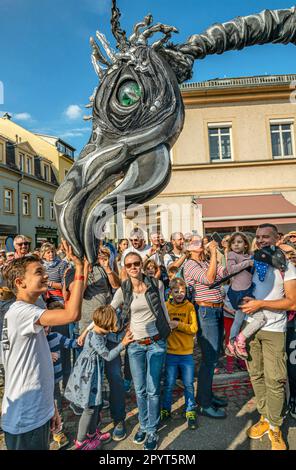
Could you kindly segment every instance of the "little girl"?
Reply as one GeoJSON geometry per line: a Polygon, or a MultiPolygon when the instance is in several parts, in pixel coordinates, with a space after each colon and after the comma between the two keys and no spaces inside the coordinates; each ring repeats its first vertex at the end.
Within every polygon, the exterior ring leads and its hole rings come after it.
{"type": "MultiPolygon", "coordinates": [[[[235,355],[242,359],[247,359],[248,355],[246,349],[246,340],[265,325],[267,321],[265,315],[261,312],[257,312],[252,315],[253,321],[250,323],[240,332],[243,322],[245,318],[245,314],[239,309],[244,297],[253,297],[252,292],[253,292],[252,275],[251,269],[245,269],[244,271],[236,275],[231,279],[231,283],[227,295],[230,302],[235,311],[235,318],[230,331],[230,338],[226,350],[226,354],[231,355],[235,355]]],[[[236,232],[231,235],[228,243],[229,249],[227,260],[227,270],[229,274],[237,273],[245,268],[251,268],[254,263],[249,253],[250,249],[250,242],[244,233],[236,232]]]]}
{"type": "Polygon", "coordinates": [[[106,340],[105,336],[110,332],[115,332],[117,320],[115,311],[110,305],[97,308],[93,315],[94,329],[88,333],[83,350],[80,354],[75,364],[67,385],[65,392],[65,397],[75,405],[83,409],[79,424],[77,438],[75,442],[75,446],[77,450],[98,450],[102,444],[110,441],[112,436],[108,433],[102,434],[97,427],[99,417],[99,413],[103,405],[102,390],[104,367],[104,360],[111,361],[120,354],[124,347],[133,341],[131,332],[126,333],[121,343],[116,347],[110,351],[105,347],[106,340]]]}

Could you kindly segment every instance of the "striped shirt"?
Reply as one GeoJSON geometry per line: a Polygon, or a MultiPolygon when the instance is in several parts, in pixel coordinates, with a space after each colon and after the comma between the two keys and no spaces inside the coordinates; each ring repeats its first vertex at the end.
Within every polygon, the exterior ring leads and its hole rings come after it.
{"type": "Polygon", "coordinates": [[[76,339],[71,339],[64,336],[57,332],[50,332],[47,336],[49,347],[51,352],[58,353],[58,357],[57,361],[53,363],[54,369],[54,380],[56,384],[61,381],[63,377],[62,365],[61,356],[61,348],[65,348],[70,349],[81,348],[77,343],[76,339]]]}
{"type": "MultiPolygon", "coordinates": [[[[43,263],[50,282],[63,284],[64,273],[68,266],[67,262],[56,257],[55,260],[51,262],[47,262],[43,260],[43,263]]],[[[63,301],[62,291],[57,289],[49,288],[48,293],[52,301],[63,301]]]]}
{"type": "MultiPolygon", "coordinates": [[[[221,286],[211,289],[208,287],[211,283],[208,279],[206,274],[209,267],[209,261],[203,261],[197,262],[193,260],[188,260],[184,266],[184,277],[185,281],[188,286],[192,286],[194,290],[194,300],[196,303],[201,302],[206,302],[219,303],[223,302],[223,297],[221,289],[221,286]]],[[[222,266],[217,266],[217,274],[215,280],[215,282],[221,279],[225,275],[227,274],[222,266]]]]}

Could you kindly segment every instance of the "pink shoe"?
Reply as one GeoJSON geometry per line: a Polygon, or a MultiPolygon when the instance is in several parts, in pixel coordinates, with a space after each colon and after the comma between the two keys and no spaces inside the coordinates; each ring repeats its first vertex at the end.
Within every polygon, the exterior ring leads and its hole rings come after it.
{"type": "Polygon", "coordinates": [[[237,337],[234,342],[235,355],[239,358],[242,359],[246,359],[248,358],[248,354],[246,348],[246,344],[245,337],[240,333],[237,337]]]}
{"type": "Polygon", "coordinates": [[[87,434],[88,438],[92,439],[95,437],[100,440],[100,441],[102,445],[105,444],[109,443],[112,439],[112,437],[110,433],[109,432],[103,433],[105,432],[101,432],[97,427],[96,433],[93,435],[87,434]]]}
{"type": "Polygon", "coordinates": [[[92,438],[89,438],[87,439],[82,442],[75,441],[75,446],[76,450],[98,450],[102,447],[102,443],[100,439],[96,437],[92,438]]]}
{"type": "Polygon", "coordinates": [[[235,352],[234,345],[229,341],[225,349],[225,354],[228,356],[235,356],[235,352]]]}

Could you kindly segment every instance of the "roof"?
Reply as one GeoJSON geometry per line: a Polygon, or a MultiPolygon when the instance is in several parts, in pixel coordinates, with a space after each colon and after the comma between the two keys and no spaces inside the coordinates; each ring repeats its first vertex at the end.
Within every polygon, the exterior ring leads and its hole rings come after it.
{"type": "Polygon", "coordinates": [[[287,74],[283,75],[265,75],[241,77],[225,78],[216,78],[201,82],[197,82],[185,83],[180,86],[181,91],[199,90],[208,89],[234,88],[247,87],[269,86],[280,85],[291,85],[291,83],[296,81],[296,74],[287,74]]]}

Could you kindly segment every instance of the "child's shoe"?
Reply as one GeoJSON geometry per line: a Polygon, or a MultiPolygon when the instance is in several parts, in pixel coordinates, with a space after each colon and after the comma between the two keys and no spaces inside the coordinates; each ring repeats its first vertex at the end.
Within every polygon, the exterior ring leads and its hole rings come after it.
{"type": "Polygon", "coordinates": [[[166,409],[162,409],[160,415],[160,417],[161,421],[165,421],[171,417],[171,413],[167,410],[166,409]]]}
{"type": "Polygon", "coordinates": [[[235,356],[241,359],[246,359],[248,358],[248,354],[246,348],[246,340],[243,334],[241,332],[237,337],[234,342],[235,356]]]}
{"type": "Polygon", "coordinates": [[[194,411],[188,411],[187,413],[186,411],[186,416],[188,427],[189,429],[193,430],[197,428],[197,423],[196,412],[194,411]]]}
{"type": "Polygon", "coordinates": [[[235,352],[234,345],[229,341],[225,349],[225,354],[228,356],[233,357],[235,356],[235,352]]]}
{"type": "Polygon", "coordinates": [[[88,434],[87,435],[89,439],[93,439],[95,437],[99,439],[103,445],[109,443],[112,439],[112,437],[110,433],[108,432],[105,433],[99,430],[101,429],[97,428],[96,431],[96,433],[92,435],[88,434]]]}
{"type": "Polygon", "coordinates": [[[89,438],[81,442],[75,441],[75,446],[76,450],[98,450],[102,447],[102,443],[100,439],[96,437],[92,438],[89,438]]]}
{"type": "Polygon", "coordinates": [[[66,435],[62,432],[58,432],[60,433],[53,433],[53,439],[57,446],[58,450],[64,447],[68,444],[69,444],[69,440],[66,435]]]}

